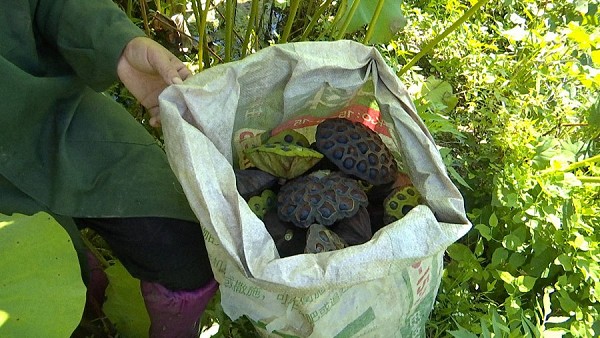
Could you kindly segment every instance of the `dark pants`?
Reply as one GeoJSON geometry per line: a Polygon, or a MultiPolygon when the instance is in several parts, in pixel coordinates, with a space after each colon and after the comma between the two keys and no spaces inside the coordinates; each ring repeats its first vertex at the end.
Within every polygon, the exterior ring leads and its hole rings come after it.
{"type": "Polygon", "coordinates": [[[0,213],[9,215],[15,213],[30,215],[42,211],[49,213],[62,225],[71,237],[82,267],[82,275],[84,282],[88,282],[87,257],[77,226],[81,229],[89,227],[104,238],[115,254],[133,276],[144,281],[157,282],[172,290],[191,290],[204,286],[213,276],[203,238],[202,229],[198,223],[170,218],[150,217],[116,218],[73,218],[55,214],[19,189],[0,174],[0,213]]]}
{"type": "Polygon", "coordinates": [[[198,223],[168,218],[150,217],[141,218],[73,218],[79,229],[90,228],[105,239],[112,250],[133,277],[146,281],[159,283],[172,290],[192,290],[204,286],[213,276],[206,249],[201,228],[198,223]]]}

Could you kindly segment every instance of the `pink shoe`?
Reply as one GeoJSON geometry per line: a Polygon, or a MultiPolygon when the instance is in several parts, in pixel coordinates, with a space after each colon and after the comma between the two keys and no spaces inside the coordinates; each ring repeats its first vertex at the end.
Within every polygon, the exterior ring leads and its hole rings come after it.
{"type": "Polygon", "coordinates": [[[200,289],[189,291],[172,291],[157,283],[141,281],[141,290],[151,322],[149,334],[149,338],[197,338],[199,335],[199,321],[208,303],[218,289],[218,283],[213,279],[200,289]]]}
{"type": "Polygon", "coordinates": [[[87,291],[86,295],[87,301],[86,307],[94,308],[97,306],[101,309],[105,299],[105,292],[109,283],[108,277],[105,273],[101,264],[91,251],[86,250],[90,274],[89,279],[90,279],[87,287],[87,291]],[[88,304],[93,300],[96,304],[88,304]]]}

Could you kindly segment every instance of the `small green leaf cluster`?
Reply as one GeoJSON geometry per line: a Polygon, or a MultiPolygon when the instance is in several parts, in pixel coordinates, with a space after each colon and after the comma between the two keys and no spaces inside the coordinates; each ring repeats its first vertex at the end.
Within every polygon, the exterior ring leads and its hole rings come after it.
{"type": "MultiPolygon", "coordinates": [[[[430,337],[539,337],[543,336],[592,337],[600,335],[600,297],[597,291],[600,284],[600,235],[595,231],[600,223],[599,129],[600,41],[598,5],[595,1],[543,2],[528,0],[492,1],[401,77],[414,98],[419,113],[436,139],[450,174],[463,193],[469,217],[475,227],[466,237],[448,248],[446,266],[436,304],[428,328],[430,337]]],[[[405,1],[404,10],[408,23],[403,35],[383,50],[391,66],[399,70],[418,50],[420,46],[444,30],[473,4],[466,1],[415,1],[405,1]]]]}

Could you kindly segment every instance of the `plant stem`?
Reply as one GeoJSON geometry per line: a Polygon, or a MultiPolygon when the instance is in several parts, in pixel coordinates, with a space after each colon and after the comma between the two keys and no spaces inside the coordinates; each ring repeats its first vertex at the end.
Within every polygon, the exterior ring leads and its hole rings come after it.
{"type": "Polygon", "coordinates": [[[334,0],[326,0],[324,4],[318,8],[314,15],[313,15],[309,24],[302,35],[300,39],[301,41],[305,41],[307,37],[312,31],[312,30],[318,21],[320,17],[325,10],[331,3],[334,0]]]}
{"type": "Polygon", "coordinates": [[[590,124],[586,123],[565,123],[561,124],[562,127],[566,127],[573,126],[573,127],[580,126],[587,126],[590,124]]]}
{"type": "Polygon", "coordinates": [[[255,26],[256,16],[258,12],[258,10],[259,0],[252,0],[251,9],[247,27],[243,41],[242,40],[243,47],[241,50],[241,58],[245,57],[247,52],[250,45],[249,42],[252,31],[255,30],[255,26]]]}
{"type": "Polygon", "coordinates": [[[286,20],[286,24],[284,28],[284,30],[280,39],[279,43],[286,43],[289,37],[291,31],[292,25],[294,22],[295,16],[300,3],[300,0],[291,0],[290,9],[290,11],[286,20]]]}
{"type": "Polygon", "coordinates": [[[141,11],[142,13],[144,26],[146,35],[149,37],[150,35],[150,31],[147,14],[147,6],[144,0],[142,0],[141,2],[140,0],[141,11]]]}
{"type": "Polygon", "coordinates": [[[420,59],[431,51],[437,44],[451,33],[457,29],[482,6],[490,0],[479,0],[475,5],[462,15],[459,19],[443,32],[426,45],[419,53],[412,58],[410,62],[403,67],[398,73],[397,75],[400,76],[407,72],[410,68],[416,64],[420,59]]]}
{"type": "Polygon", "coordinates": [[[360,2],[360,0],[354,0],[354,1],[346,18],[342,24],[342,26],[336,37],[336,40],[339,40],[343,38],[346,32],[348,26],[357,9],[360,2]]]}
{"type": "MultiPolygon", "coordinates": [[[[306,16],[310,16],[313,14],[311,14],[313,10],[314,3],[320,0],[309,0],[309,4],[308,7],[305,12],[306,16]]],[[[306,23],[306,20],[305,21],[306,23]]]]}
{"type": "Polygon", "coordinates": [[[583,183],[591,183],[600,184],[600,177],[581,176],[577,176],[576,178],[583,183]]]}
{"type": "Polygon", "coordinates": [[[347,0],[341,0],[339,4],[336,12],[332,21],[328,28],[321,33],[318,38],[318,40],[322,40],[325,36],[332,37],[334,36],[333,31],[341,19],[344,15],[347,9],[347,0]]]}
{"type": "Polygon", "coordinates": [[[379,1],[376,8],[372,18],[368,26],[368,28],[363,41],[363,44],[367,44],[372,37],[373,36],[376,24],[382,9],[385,2],[385,0],[379,0],[379,1]]]}
{"type": "Polygon", "coordinates": [[[131,20],[132,16],[133,0],[128,0],[127,5],[126,12],[126,14],[131,20]]]}
{"type": "MultiPolygon", "coordinates": [[[[211,6],[213,6],[215,11],[216,11],[223,20],[226,21],[226,18],[221,12],[218,8],[218,7],[213,4],[211,0],[210,2],[211,6]]],[[[236,36],[240,43],[243,43],[243,39],[242,38],[235,29],[235,13],[234,15],[234,23],[233,34],[236,36]]],[[[237,6],[237,0],[235,3],[236,3],[237,6]]]]}
{"type": "Polygon", "coordinates": [[[83,242],[86,247],[96,258],[103,267],[105,269],[109,267],[110,267],[110,263],[103,257],[94,245],[90,242],[88,238],[82,235],[81,237],[83,242]]]}
{"type": "Polygon", "coordinates": [[[237,0],[226,0],[226,22],[225,33],[226,31],[225,38],[225,56],[224,61],[227,62],[231,61],[232,56],[233,42],[233,31],[235,19],[235,7],[234,2],[237,0]]]}
{"type": "Polygon", "coordinates": [[[198,40],[198,63],[199,71],[203,70],[204,41],[205,33],[206,19],[206,15],[205,15],[208,11],[208,3],[205,4],[206,9],[202,9],[202,5],[201,0],[191,0],[192,7],[194,14],[199,37],[198,40]]]}
{"type": "Polygon", "coordinates": [[[567,167],[563,169],[554,169],[546,170],[541,173],[541,175],[549,175],[558,173],[567,172],[578,168],[583,167],[595,162],[599,162],[600,160],[600,155],[596,155],[596,156],[591,157],[571,164],[567,167]]]}
{"type": "Polygon", "coordinates": [[[169,13],[169,17],[172,17],[175,13],[174,14],[175,9],[173,4],[173,0],[169,0],[167,1],[168,3],[169,13]]]}

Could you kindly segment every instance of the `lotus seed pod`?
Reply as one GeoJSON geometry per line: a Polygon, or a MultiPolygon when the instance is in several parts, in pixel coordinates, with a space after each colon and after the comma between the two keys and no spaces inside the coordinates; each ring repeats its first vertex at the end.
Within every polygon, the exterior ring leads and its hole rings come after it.
{"type": "Polygon", "coordinates": [[[300,177],[286,183],[280,190],[278,194],[278,213],[280,218],[285,221],[294,223],[298,227],[307,228],[312,224],[317,223],[328,226],[343,218],[350,217],[357,213],[361,206],[365,207],[368,203],[366,194],[356,180],[347,177],[339,172],[324,174],[320,171],[309,175],[300,177]]]}
{"type": "Polygon", "coordinates": [[[333,231],[350,246],[363,244],[367,242],[371,239],[372,235],[371,223],[369,213],[365,207],[360,207],[358,212],[351,217],[345,218],[340,220],[329,228],[333,231]]]}
{"type": "Polygon", "coordinates": [[[282,221],[278,216],[276,210],[269,210],[264,216],[263,221],[267,230],[273,239],[279,254],[281,258],[303,253],[306,246],[307,229],[300,228],[295,226],[291,223],[282,221]]]}
{"type": "Polygon", "coordinates": [[[388,224],[400,219],[416,206],[423,203],[423,201],[421,196],[414,186],[406,186],[403,188],[394,190],[384,201],[384,223],[388,224]]]}
{"type": "Polygon", "coordinates": [[[312,224],[308,229],[307,237],[306,242],[305,253],[314,253],[327,252],[342,249],[348,246],[346,242],[342,239],[333,231],[320,224],[312,224]]]}
{"type": "Polygon", "coordinates": [[[271,190],[268,189],[263,191],[261,195],[252,196],[248,201],[248,205],[255,215],[262,219],[266,213],[268,211],[276,208],[277,195],[271,190]]]}
{"type": "Polygon", "coordinates": [[[263,191],[270,188],[278,182],[278,178],[264,171],[255,169],[245,169],[247,170],[234,169],[237,190],[242,197],[247,200],[252,196],[260,194],[263,191]]]}
{"type": "Polygon", "coordinates": [[[342,171],[374,185],[386,184],[394,181],[397,170],[397,165],[390,150],[386,146],[377,133],[360,123],[341,118],[332,118],[324,121],[317,126],[315,147],[342,171]]]}

